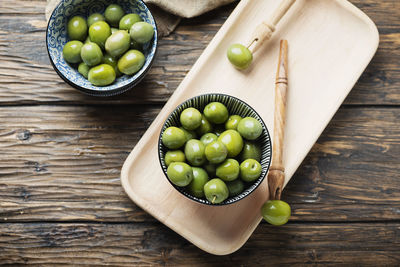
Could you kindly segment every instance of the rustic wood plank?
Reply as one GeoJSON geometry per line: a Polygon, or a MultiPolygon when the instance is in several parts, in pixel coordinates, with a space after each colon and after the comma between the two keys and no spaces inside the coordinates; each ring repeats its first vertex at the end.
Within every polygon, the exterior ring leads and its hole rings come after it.
{"type": "Polygon", "coordinates": [[[264,224],[259,226],[247,243],[239,251],[227,256],[216,256],[210,255],[195,247],[161,224],[57,224],[40,223],[34,224],[26,224],[0,224],[0,263],[5,264],[18,264],[48,266],[53,264],[80,265],[94,265],[98,266],[107,265],[129,266],[136,265],[166,265],[170,266],[181,265],[207,266],[211,265],[220,266],[275,265],[310,264],[358,266],[395,265],[400,262],[400,239],[400,223],[378,224],[315,224],[311,225],[297,224],[291,224],[281,227],[275,227],[264,224]]]}
{"type": "MultiPolygon", "coordinates": [[[[0,108],[0,153],[2,157],[0,164],[0,221],[107,221],[111,222],[152,221],[153,219],[130,201],[121,187],[119,177],[121,167],[126,157],[162,107],[145,106],[42,106],[8,107],[0,108]]],[[[342,108],[337,114],[301,166],[283,194],[283,198],[293,205],[293,221],[325,221],[400,220],[400,188],[398,156],[400,152],[400,129],[397,122],[400,118],[400,109],[392,108],[369,109],[361,108],[342,108]]]]}
{"type": "MultiPolygon", "coordinates": [[[[36,104],[43,103],[82,104],[93,103],[97,104],[146,103],[164,103],[170,96],[225,20],[236,4],[230,5],[194,19],[184,21],[172,35],[161,40],[159,50],[153,67],[149,74],[137,88],[121,96],[109,98],[95,98],[83,95],[66,84],[59,78],[50,65],[45,47],[45,35],[46,25],[44,14],[45,1],[3,0],[0,5],[0,105],[36,104]]],[[[381,33],[381,43],[377,54],[345,102],[351,104],[396,105],[400,104],[400,94],[398,90],[400,79],[400,50],[392,48],[399,47],[400,37],[398,30],[400,23],[398,12],[400,8],[400,2],[396,0],[385,1],[361,0],[351,1],[368,14],[377,24],[381,33]]]]}

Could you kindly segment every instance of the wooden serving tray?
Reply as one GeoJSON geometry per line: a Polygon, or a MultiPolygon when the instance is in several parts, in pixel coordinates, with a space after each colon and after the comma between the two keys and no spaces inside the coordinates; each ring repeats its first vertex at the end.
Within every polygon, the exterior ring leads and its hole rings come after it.
{"type": "Polygon", "coordinates": [[[205,93],[223,93],[238,97],[253,107],[264,120],[271,134],[273,131],[274,93],[274,80],[279,50],[279,40],[283,38],[289,41],[289,86],[284,156],[286,175],[285,186],[290,179],[366,67],[378,47],[379,37],[376,26],[366,15],[346,0],[298,0],[280,22],[272,39],[256,52],[253,63],[245,73],[233,68],[226,58],[227,47],[233,43],[245,43],[252,33],[251,28],[266,20],[279,4],[278,0],[242,0],[203,53],[126,160],[121,172],[122,185],[129,196],[136,204],[195,245],[209,253],[221,255],[232,253],[238,249],[246,242],[261,220],[260,207],[268,198],[268,187],[266,178],[259,188],[246,198],[232,205],[212,207],[196,203],[183,196],[171,186],[164,176],[157,156],[157,143],[161,128],[165,120],[175,107],[188,98],[205,93]]]}

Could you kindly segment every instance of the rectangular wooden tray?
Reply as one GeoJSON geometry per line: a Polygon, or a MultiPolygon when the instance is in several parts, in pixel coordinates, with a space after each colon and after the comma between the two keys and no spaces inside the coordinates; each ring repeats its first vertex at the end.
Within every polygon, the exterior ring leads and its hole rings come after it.
{"type": "Polygon", "coordinates": [[[371,60],[378,46],[379,38],[376,26],[366,15],[346,0],[298,0],[280,22],[272,39],[256,52],[253,63],[248,71],[242,72],[233,68],[226,58],[227,47],[233,43],[245,43],[252,33],[252,28],[268,18],[281,1],[274,0],[242,0],[203,53],[126,160],[121,172],[122,185],[129,196],[136,204],[176,232],[200,248],[210,253],[221,255],[232,253],[238,249],[246,242],[261,220],[260,207],[268,199],[267,180],[250,196],[237,203],[228,206],[214,207],[198,204],[181,195],[166,180],[159,163],[157,153],[157,143],[161,128],[166,118],[178,104],[193,96],[206,93],[223,93],[235,96],[245,101],[259,113],[272,134],[273,130],[274,95],[274,78],[278,57],[280,39],[287,39],[289,43],[289,86],[284,157],[286,173],[285,186],[371,60]]]}

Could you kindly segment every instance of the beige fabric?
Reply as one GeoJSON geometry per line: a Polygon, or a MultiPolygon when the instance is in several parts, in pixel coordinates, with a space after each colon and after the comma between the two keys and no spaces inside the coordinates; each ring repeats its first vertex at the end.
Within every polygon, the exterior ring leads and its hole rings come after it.
{"type": "MultiPolygon", "coordinates": [[[[194,17],[202,14],[223,5],[225,5],[232,2],[236,0],[144,0],[149,6],[157,23],[158,28],[160,36],[165,36],[169,34],[173,31],[180,21],[181,17],[188,18],[194,17]]],[[[60,0],[47,0],[46,13],[46,19],[48,20],[52,12],[60,0]]]]}

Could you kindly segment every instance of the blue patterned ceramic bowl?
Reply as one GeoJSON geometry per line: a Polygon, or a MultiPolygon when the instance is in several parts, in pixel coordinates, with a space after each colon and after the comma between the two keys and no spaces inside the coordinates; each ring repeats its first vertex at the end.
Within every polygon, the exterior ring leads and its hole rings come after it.
{"type": "Polygon", "coordinates": [[[102,96],[109,96],[119,94],[130,89],[140,82],[149,70],[154,59],[157,47],[157,30],[156,23],[152,15],[146,5],[140,0],[62,0],[53,12],[48,23],[46,40],[48,53],[52,64],[56,72],[69,84],[83,92],[91,95],[102,96]],[[78,72],[77,68],[72,67],[63,59],[62,52],[64,46],[69,40],[67,34],[67,23],[72,16],[79,15],[87,18],[91,13],[103,13],[108,5],[113,3],[119,4],[123,8],[126,13],[136,13],[140,15],[143,20],[151,24],[155,29],[155,33],[153,39],[144,46],[144,53],[146,60],[144,65],[141,70],[132,76],[124,75],[118,78],[112,85],[101,87],[94,86],[78,72]]]}
{"type": "Polygon", "coordinates": [[[272,146],[270,136],[266,125],[256,111],[246,103],[235,97],[223,94],[207,94],[203,95],[200,95],[187,100],[178,106],[168,117],[161,130],[158,143],[159,160],[165,176],[174,188],[187,197],[199,203],[216,206],[219,205],[225,205],[234,203],[244,198],[249,195],[261,184],[268,172],[270,166],[272,146]],[[256,119],[261,123],[263,130],[261,135],[255,142],[261,146],[261,158],[262,172],[260,177],[255,181],[251,183],[245,184],[245,190],[240,194],[234,197],[230,197],[223,202],[218,204],[213,204],[207,200],[193,196],[187,192],[184,188],[176,186],[168,179],[167,172],[167,167],[165,163],[165,154],[168,150],[162,143],[161,138],[165,129],[171,126],[175,126],[180,127],[180,115],[183,110],[192,106],[202,112],[207,104],[211,102],[221,102],[227,107],[230,115],[239,115],[242,117],[252,117],[256,119]]]}

